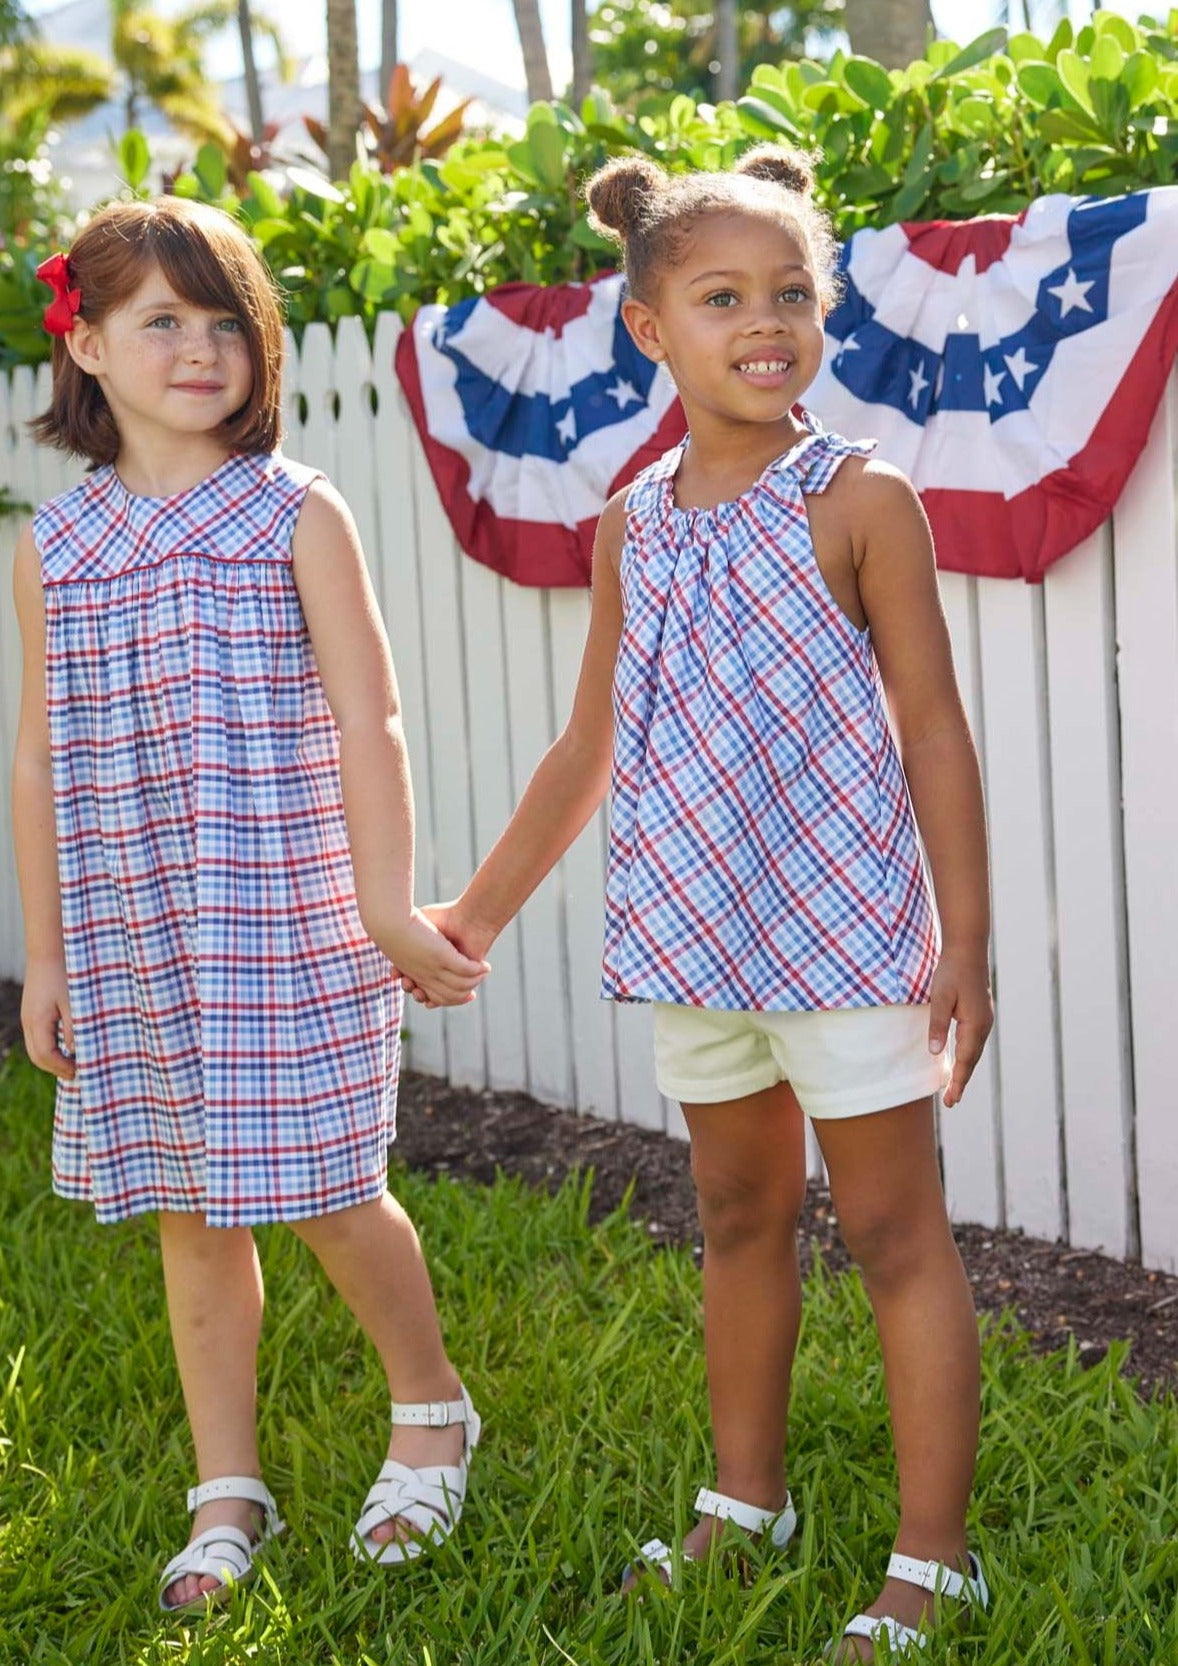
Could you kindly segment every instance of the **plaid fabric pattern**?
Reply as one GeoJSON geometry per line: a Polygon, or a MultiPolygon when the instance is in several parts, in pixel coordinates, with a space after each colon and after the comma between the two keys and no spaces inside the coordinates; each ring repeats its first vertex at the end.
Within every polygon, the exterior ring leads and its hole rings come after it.
{"type": "Polygon", "coordinates": [[[811,421],[811,434],[770,466],[742,498],[705,511],[676,508],[672,481],[685,447],[676,447],[639,476],[629,494],[621,576],[625,620],[613,688],[615,737],[602,994],[612,998],[745,1010],[813,1010],[926,1001],[937,952],[935,921],[903,772],[891,734],[869,632],[856,629],[833,601],[816,565],[803,495],[824,491],[844,458],[873,448],[820,432],[811,421]]]}
{"type": "Polygon", "coordinates": [[[392,968],[364,933],[358,917],[338,773],[338,733],[318,676],[291,569],[291,532],[315,472],[271,455],[234,456],[191,490],[166,500],[132,496],[108,466],[40,509],[34,523],[46,600],[47,689],[68,984],[75,1030],[77,1079],[58,1088],[53,1161],[54,1188],[65,1196],[92,1200],[99,1220],[113,1221],[150,1209],[203,1212],[210,1224],[224,1227],[315,1216],[380,1196],[395,1119],[401,999],[392,968]]]}

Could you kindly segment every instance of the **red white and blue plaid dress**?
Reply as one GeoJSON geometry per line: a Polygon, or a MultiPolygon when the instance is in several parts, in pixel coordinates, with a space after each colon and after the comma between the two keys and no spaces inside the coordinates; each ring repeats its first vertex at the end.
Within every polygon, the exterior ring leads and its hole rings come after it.
{"type": "Polygon", "coordinates": [[[360,926],[339,782],[338,733],[319,679],[291,569],[292,532],[313,471],[271,455],[233,456],[193,489],[167,499],[129,495],[111,466],[40,508],[34,522],[46,603],[47,689],[66,960],[78,1068],[74,1084],[59,1083],[53,1149],[53,1188],[68,1197],[92,1200],[100,1221],[115,1221],[151,1209],[204,1213],[210,1225],[229,1226],[316,1216],[381,1196],[395,1119],[401,998],[393,970],[360,926]]]}
{"type": "Polygon", "coordinates": [[[615,736],[602,995],[734,1010],[822,1010],[925,1002],[937,959],[936,924],[903,771],[890,730],[870,633],[856,628],[832,599],[815,561],[804,497],[825,490],[844,458],[873,448],[815,430],[770,466],[741,498],[708,510],[676,508],[672,489],[684,446],[675,448],[638,476],[629,494],[621,570],[624,622],[614,681],[615,736]]]}

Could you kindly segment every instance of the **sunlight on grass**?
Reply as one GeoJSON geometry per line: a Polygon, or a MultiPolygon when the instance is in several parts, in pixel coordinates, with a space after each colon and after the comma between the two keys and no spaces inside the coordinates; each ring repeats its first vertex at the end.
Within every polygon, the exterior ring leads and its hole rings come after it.
{"type": "MultiPolygon", "coordinates": [[[[459,1534],[438,1552],[400,1574],[355,1563],[346,1537],[387,1442],[387,1404],[377,1363],[297,1240],[279,1227],[259,1232],[269,1297],[259,1382],[264,1468],[290,1530],[263,1558],[261,1577],[208,1623],[170,1624],[154,1613],[156,1570],[183,1541],[190,1462],[151,1222],[99,1229],[84,1209],[48,1196],[50,1088],[18,1057],[0,1080],[0,1662],[306,1666],[631,1666],[776,1666],[815,1660],[840,1620],[875,1592],[896,1520],[879,1355],[859,1281],[816,1273],[810,1284],[795,1387],[791,1482],[802,1528],[790,1549],[688,1568],[681,1589],[626,1601],[616,1593],[622,1565],[645,1538],[684,1528],[697,1485],[711,1479],[699,1320],[699,1278],[689,1253],[652,1250],[643,1232],[618,1216],[590,1229],[585,1186],[569,1183],[551,1200],[504,1179],[490,1190],[396,1172],[393,1185],[422,1229],[450,1346],[487,1424],[459,1534]]],[[[985,1424],[972,1531],[995,1590],[994,1618],[935,1645],[926,1660],[996,1666],[1178,1666],[1178,1416],[1173,1398],[1146,1404],[1115,1373],[1122,1351],[1085,1373],[1072,1353],[1044,1362],[1006,1325],[985,1337],[985,1424]]]]}

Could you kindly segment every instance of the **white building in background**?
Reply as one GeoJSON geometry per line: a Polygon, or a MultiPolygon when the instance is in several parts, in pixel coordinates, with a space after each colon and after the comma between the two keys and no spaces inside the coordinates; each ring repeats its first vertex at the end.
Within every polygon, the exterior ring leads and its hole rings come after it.
{"type": "MultiPolygon", "coordinates": [[[[303,115],[327,120],[327,65],[322,53],[299,59],[297,37],[287,43],[294,62],[291,80],[280,82],[272,65],[269,42],[260,39],[257,46],[265,118],[282,123],[275,145],[280,154],[323,166],[323,157],[305,130],[303,115]]],[[[124,129],[123,110],[115,100],[57,131],[51,152],[55,171],[67,183],[70,200],[77,209],[88,206],[118,191],[120,184],[114,149],[124,129]]],[[[474,100],[468,115],[469,125],[521,130],[528,103],[524,85],[512,86],[431,48],[414,54],[409,67],[419,86],[441,75],[443,85],[432,119],[437,120],[465,97],[474,100]]],[[[81,48],[110,58],[110,15],[107,0],[67,0],[64,4],[37,11],[36,20],[42,37],[49,42],[81,48]]],[[[156,108],[144,103],[136,123],[150,140],[153,163],[152,186],[158,187],[162,173],[171,173],[193,161],[197,142],[175,131],[156,108]]],[[[213,81],[223,108],[243,129],[249,129],[244,79],[239,75],[213,81]]],[[[376,69],[361,73],[362,95],[367,99],[383,98],[376,69]]]]}

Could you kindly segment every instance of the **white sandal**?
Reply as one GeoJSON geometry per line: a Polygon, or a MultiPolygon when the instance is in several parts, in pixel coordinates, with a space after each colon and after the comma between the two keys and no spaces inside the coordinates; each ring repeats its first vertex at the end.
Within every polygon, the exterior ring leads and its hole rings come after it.
{"type": "Polygon", "coordinates": [[[245,1583],[254,1575],[254,1553],[261,1545],[285,1531],[273,1497],[262,1481],[252,1477],[229,1476],[202,1483],[187,1492],[187,1508],[193,1514],[204,1504],[219,1499],[241,1499],[263,1506],[263,1521],[260,1536],[251,1539],[243,1530],[229,1525],[212,1527],[201,1532],[164,1567],[159,1579],[159,1607],[168,1614],[199,1610],[209,1603],[225,1602],[233,1586],[245,1583]],[[220,1582],[215,1589],[183,1603],[167,1603],[164,1596],[171,1585],[188,1575],[217,1578],[220,1582]]]}
{"type": "Polygon", "coordinates": [[[480,1439],[481,1421],[465,1388],[460,1385],[460,1399],[410,1404],[391,1402],[392,1425],[444,1428],[460,1422],[464,1427],[463,1451],[457,1466],[410,1467],[396,1460],[386,1459],[368,1495],[351,1537],[355,1556],[384,1565],[399,1565],[417,1558],[428,1544],[441,1544],[453,1531],[461,1516],[466,1490],[470,1455],[480,1439]],[[371,1537],[375,1528],[400,1517],[414,1528],[414,1538],[377,1541],[371,1537]]]}
{"type": "MultiPolygon", "coordinates": [[[[781,1510],[764,1509],[705,1488],[700,1489],[693,1506],[697,1515],[732,1521],[748,1534],[762,1534],[768,1528],[771,1545],[780,1550],[788,1544],[796,1529],[797,1515],[788,1492],[781,1510]]],[[[672,1581],[673,1560],[671,1550],[662,1540],[654,1539],[642,1546],[639,1555],[639,1568],[627,1564],[623,1577],[628,1578],[636,1571],[657,1571],[669,1585],[672,1581]]],[[[691,1562],[696,1559],[684,1550],[681,1560],[691,1562]]]]}
{"type": "MultiPolygon", "coordinates": [[[[977,1556],[969,1552],[970,1573],[966,1575],[938,1561],[923,1561],[895,1553],[889,1558],[887,1576],[919,1587],[937,1596],[964,1600],[984,1611],[989,1607],[990,1592],[977,1556]]],[[[862,1637],[874,1643],[879,1638],[886,1639],[893,1654],[905,1659],[913,1649],[921,1649],[930,1639],[930,1633],[906,1626],[891,1616],[873,1617],[860,1612],[843,1629],[842,1637],[862,1637]]]]}

